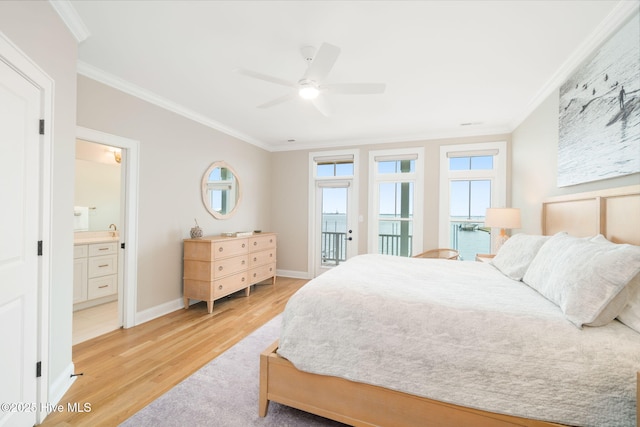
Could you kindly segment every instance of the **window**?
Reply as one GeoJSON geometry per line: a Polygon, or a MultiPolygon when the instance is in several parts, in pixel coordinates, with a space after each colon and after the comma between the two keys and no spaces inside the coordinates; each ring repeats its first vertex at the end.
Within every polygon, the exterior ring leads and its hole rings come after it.
{"type": "Polygon", "coordinates": [[[369,252],[410,257],[422,249],[422,189],[423,163],[424,151],[422,147],[409,149],[377,151],[370,153],[370,187],[372,191],[369,208],[369,252]]]}
{"type": "Polygon", "coordinates": [[[440,218],[439,246],[458,250],[463,260],[473,261],[478,253],[491,253],[492,230],[483,226],[487,207],[505,206],[506,198],[506,142],[491,143],[475,144],[441,147],[440,218]]]}

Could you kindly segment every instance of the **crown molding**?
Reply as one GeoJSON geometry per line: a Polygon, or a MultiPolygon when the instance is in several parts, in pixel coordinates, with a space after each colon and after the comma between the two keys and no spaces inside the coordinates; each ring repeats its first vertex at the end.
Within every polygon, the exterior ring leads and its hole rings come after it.
{"type": "Polygon", "coordinates": [[[635,0],[621,0],[616,6],[589,36],[560,67],[554,74],[541,88],[523,111],[512,123],[512,131],[518,127],[550,94],[561,86],[570,76],[592,53],[612,36],[633,14],[637,13],[640,8],[640,3],[635,0]]]}
{"type": "Polygon", "coordinates": [[[596,28],[587,39],[584,40],[581,44],[553,75],[541,88],[528,104],[526,108],[512,121],[511,127],[511,131],[515,130],[550,94],[561,86],[569,77],[592,53],[612,36],[629,18],[640,10],[640,3],[636,0],[621,0],[615,7],[596,28]]]}
{"type": "Polygon", "coordinates": [[[69,0],[49,0],[49,2],[75,38],[78,44],[86,40],[91,34],[78,13],[69,0]]]}
{"type": "Polygon", "coordinates": [[[272,148],[260,141],[234,129],[224,125],[212,119],[169,100],[125,80],[115,76],[82,61],[78,59],[77,66],[77,73],[104,84],[141,99],[159,107],[165,109],[243,141],[268,151],[272,151],[272,148]]]}

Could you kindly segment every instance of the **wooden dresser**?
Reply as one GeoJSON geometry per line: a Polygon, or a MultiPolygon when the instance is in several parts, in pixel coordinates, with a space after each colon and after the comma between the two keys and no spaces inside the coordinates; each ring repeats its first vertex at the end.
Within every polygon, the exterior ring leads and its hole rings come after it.
{"type": "Polygon", "coordinates": [[[212,313],[214,301],[244,288],[246,297],[250,292],[250,286],[270,278],[274,287],[276,280],[276,233],[260,233],[242,237],[209,236],[201,238],[184,240],[184,268],[183,285],[185,310],[189,307],[189,299],[206,300],[208,313],[212,313]]]}

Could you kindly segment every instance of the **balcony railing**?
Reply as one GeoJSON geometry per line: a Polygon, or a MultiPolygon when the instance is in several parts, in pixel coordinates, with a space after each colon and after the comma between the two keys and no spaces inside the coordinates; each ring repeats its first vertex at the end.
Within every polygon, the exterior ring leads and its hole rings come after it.
{"type": "MultiPolygon", "coordinates": [[[[322,263],[328,265],[336,265],[346,260],[346,233],[342,232],[335,232],[323,231],[321,239],[322,263]]],[[[380,234],[378,237],[378,246],[380,249],[379,254],[400,255],[401,243],[402,236],[398,234],[380,234]]],[[[412,248],[412,236],[405,236],[408,240],[407,244],[409,253],[408,256],[412,255],[411,246],[412,248]]]]}

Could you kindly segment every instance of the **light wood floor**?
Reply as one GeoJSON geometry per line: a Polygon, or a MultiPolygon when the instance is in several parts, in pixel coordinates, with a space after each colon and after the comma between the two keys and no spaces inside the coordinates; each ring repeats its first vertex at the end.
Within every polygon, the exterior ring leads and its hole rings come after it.
{"type": "Polygon", "coordinates": [[[129,329],[120,329],[73,346],[73,360],[77,374],[82,372],[60,402],[65,408],[64,412],[49,414],[42,426],[116,426],[138,411],[282,311],[290,296],[308,281],[278,277],[275,289],[270,283],[253,286],[250,297],[244,297],[244,291],[215,302],[212,314],[207,314],[206,304],[201,302],[185,310],[180,310],[129,329]],[[90,412],[70,413],[66,411],[67,403],[90,404],[90,412]]]}
{"type": "Polygon", "coordinates": [[[73,328],[72,343],[75,345],[88,340],[118,329],[120,326],[118,315],[118,301],[113,301],[83,310],[74,311],[73,316],[73,328]]]}

